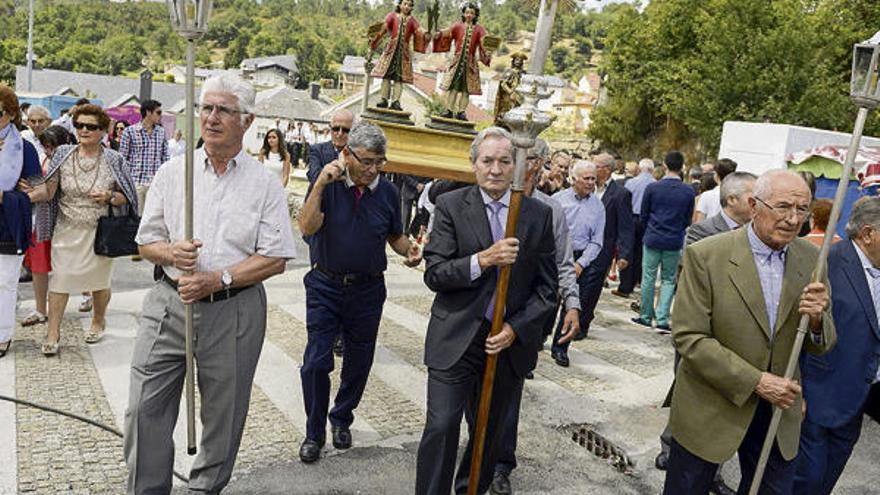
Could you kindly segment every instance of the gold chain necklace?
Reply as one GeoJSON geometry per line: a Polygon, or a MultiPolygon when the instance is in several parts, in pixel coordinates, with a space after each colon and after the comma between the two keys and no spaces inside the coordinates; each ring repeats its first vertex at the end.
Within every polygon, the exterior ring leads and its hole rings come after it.
{"type": "Polygon", "coordinates": [[[97,181],[99,173],[99,167],[102,156],[100,155],[96,158],[92,167],[88,168],[82,167],[80,163],[79,148],[74,152],[73,161],[73,177],[77,192],[82,196],[84,196],[93,191],[97,181]],[[78,176],[80,171],[87,173],[94,171],[92,182],[87,191],[84,191],[80,185],[78,176]]]}

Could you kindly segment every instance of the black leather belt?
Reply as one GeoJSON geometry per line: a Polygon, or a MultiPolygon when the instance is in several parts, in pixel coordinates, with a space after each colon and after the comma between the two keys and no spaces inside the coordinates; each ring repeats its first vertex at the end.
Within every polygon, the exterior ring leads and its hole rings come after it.
{"type": "MultiPolygon", "coordinates": [[[[246,287],[225,289],[213,293],[203,298],[198,300],[198,302],[205,303],[212,303],[221,301],[232,298],[241,292],[251,287],[250,285],[246,287]]],[[[166,275],[163,269],[159,279],[168,285],[176,291],[178,291],[178,283],[166,275]]]]}
{"type": "Polygon", "coordinates": [[[319,272],[323,275],[345,286],[349,286],[358,284],[382,278],[383,276],[382,272],[371,274],[355,273],[349,274],[340,274],[332,272],[324,268],[317,264],[314,264],[313,269],[319,272]]]}

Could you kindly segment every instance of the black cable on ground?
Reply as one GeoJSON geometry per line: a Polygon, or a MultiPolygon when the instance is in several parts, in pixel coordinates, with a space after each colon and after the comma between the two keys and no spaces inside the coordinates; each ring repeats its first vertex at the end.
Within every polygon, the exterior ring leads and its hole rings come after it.
{"type": "MultiPolygon", "coordinates": [[[[7,396],[0,394],[0,400],[1,400],[49,412],[77,420],[102,429],[119,437],[122,438],[123,434],[118,430],[110,426],[87,417],[59,409],[49,406],[36,403],[25,400],[7,396]]],[[[173,470],[173,475],[186,484],[189,480],[185,476],[173,470]]]]}

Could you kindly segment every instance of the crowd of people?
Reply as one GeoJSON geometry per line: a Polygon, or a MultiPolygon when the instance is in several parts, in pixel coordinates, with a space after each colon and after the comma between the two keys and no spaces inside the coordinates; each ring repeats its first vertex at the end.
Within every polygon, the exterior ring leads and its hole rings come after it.
{"type": "Polygon", "coordinates": [[[41,351],[49,357],[58,354],[63,316],[70,294],[87,294],[93,317],[84,341],[98,343],[104,332],[112,259],[94,253],[97,220],[108,211],[139,213],[138,254],[156,266],[156,283],[144,299],[132,360],[124,442],[129,494],[170,491],[174,451],[172,438],[184,375],[184,305],[194,305],[198,314],[196,355],[204,432],[189,478],[190,489],[218,494],[230,480],[249,406],[251,388],[266,329],[265,279],[284,271],[285,261],[297,256],[284,187],[300,156],[307,156],[309,189],[296,223],[308,247],[310,270],[305,276],[307,340],[300,373],[307,422],[298,457],[305,463],[318,462],[329,435],[335,449],[351,448],[354,415],[369,380],[386,292],[387,246],[410,267],[425,263],[424,283],[436,294],[426,332],[427,416],[416,458],[416,494],[462,493],[466,489],[483,371],[489,354],[498,358],[478,492],[512,494],[521,395],[547,342],[555,365],[569,367],[569,343],[587,338],[604,290],[617,280],[612,296],[633,299],[634,324],[669,335],[676,351],[675,380],[666,400],[671,412],[655,464],[666,471],[665,494],[734,493],[721,476],[720,465],[737,453],[742,477],[738,493],[747,492],[774,406],[784,411],[760,493],[830,494],[858,438],[864,412],[876,417],[880,406],[880,236],[880,197],[857,200],[846,223],[846,240],[835,236],[826,279],[810,280],[818,253],[815,245],[827,229],[831,202],[817,198],[809,177],[778,169],[755,177],[727,159],[686,169],[684,154],[670,150],[657,165],[649,157],[629,164],[604,151],[584,156],[551,148],[540,139],[527,151],[525,185],[514,238],[504,235],[513,205],[514,144],[506,129],[491,126],[474,137],[469,154],[475,185],[384,173],[388,144],[382,129],[343,110],[332,117],[325,142],[307,141],[301,124],[269,130],[256,158],[243,150],[243,135],[253,122],[254,88],[234,76],[219,76],[205,81],[197,110],[204,144],[195,151],[194,239],[184,239],[180,136],[166,140],[160,102],[142,101],[140,123],[114,123],[102,108],[82,101],[54,123],[47,109],[32,105],[23,116],[15,92],[0,85],[0,358],[11,349],[20,266],[26,262],[33,274],[36,308],[21,325],[48,325],[41,351]],[[783,378],[801,315],[809,321],[799,375],[783,378]],[[503,308],[496,311],[500,268],[510,266],[510,282],[503,308]],[[331,408],[330,397],[334,353],[341,357],[341,380],[331,408]],[[462,417],[468,424],[468,442],[461,457],[458,452],[462,417]],[[499,334],[489,334],[494,314],[504,317],[499,334]]]}

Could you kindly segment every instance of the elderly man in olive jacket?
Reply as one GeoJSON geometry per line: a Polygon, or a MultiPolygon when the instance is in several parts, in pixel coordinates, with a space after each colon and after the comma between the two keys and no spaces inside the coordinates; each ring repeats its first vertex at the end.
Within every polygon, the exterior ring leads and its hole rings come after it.
{"type": "Polygon", "coordinates": [[[677,372],[670,421],[673,440],[663,494],[707,494],[718,465],[737,451],[742,475],[740,494],[751,482],[774,406],[784,410],[759,493],[791,494],[802,417],[799,373],[791,380],[783,378],[802,313],[809,316],[809,334],[805,340],[805,351],[820,354],[833,347],[836,337],[830,311],[830,298],[826,282],[809,282],[818,256],[816,248],[796,236],[809,211],[811,196],[807,185],[797,174],[779,170],[766,173],[755,184],[751,203],[752,221],[748,227],[709,238],[687,247],[673,316],[673,341],[682,359],[677,372]]]}

